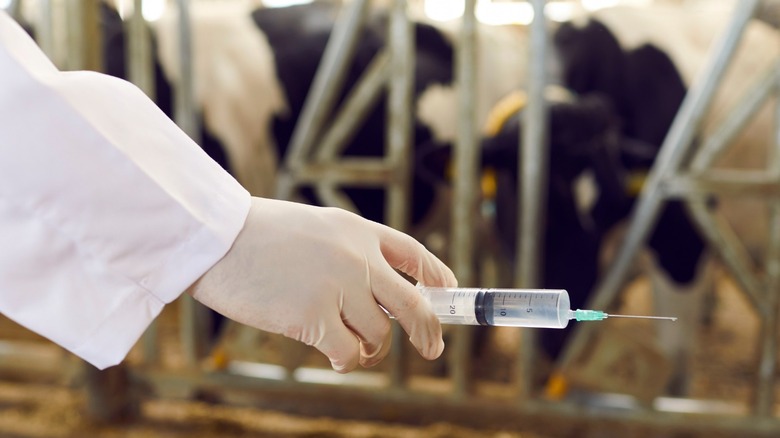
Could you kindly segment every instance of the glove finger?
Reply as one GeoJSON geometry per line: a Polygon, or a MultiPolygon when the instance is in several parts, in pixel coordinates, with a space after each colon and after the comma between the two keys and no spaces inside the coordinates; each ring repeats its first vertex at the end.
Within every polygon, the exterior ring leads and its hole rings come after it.
{"type": "Polygon", "coordinates": [[[444,348],[441,325],[428,303],[414,286],[396,272],[388,265],[382,262],[372,268],[371,286],[377,301],[381,304],[392,314],[409,336],[410,341],[424,358],[432,360],[440,356],[444,348]]]}
{"type": "Polygon", "coordinates": [[[439,287],[457,287],[457,280],[452,271],[433,254],[427,250],[424,246],[412,237],[391,228],[378,224],[380,228],[380,249],[387,262],[393,267],[411,276],[424,285],[439,287]]]}
{"type": "Polygon", "coordinates": [[[392,337],[389,329],[390,325],[388,325],[388,329],[383,339],[378,345],[376,344],[367,345],[367,344],[361,341],[360,348],[361,355],[360,360],[361,366],[368,368],[376,365],[382,361],[388,354],[390,350],[392,337]]]}
{"type": "Polygon", "coordinates": [[[371,295],[359,294],[354,294],[351,300],[345,300],[342,315],[344,324],[356,334],[360,340],[360,364],[365,367],[372,367],[384,359],[389,351],[391,337],[390,332],[391,325],[390,320],[377,304],[371,295]]]}
{"type": "Polygon", "coordinates": [[[344,324],[339,315],[337,318],[328,320],[323,326],[320,337],[317,342],[311,344],[330,359],[332,368],[339,373],[346,373],[355,369],[358,364],[360,356],[360,343],[358,337],[348,328],[344,324]]]}

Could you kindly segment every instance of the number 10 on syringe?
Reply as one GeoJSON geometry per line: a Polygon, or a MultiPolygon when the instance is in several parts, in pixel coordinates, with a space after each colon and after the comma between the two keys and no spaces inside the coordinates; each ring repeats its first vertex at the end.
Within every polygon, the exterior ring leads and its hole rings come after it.
{"type": "Polygon", "coordinates": [[[442,324],[504,326],[550,328],[565,328],[570,320],[585,321],[603,320],[609,317],[620,317],[676,320],[676,318],[666,317],[623,315],[616,315],[594,310],[571,310],[569,297],[566,290],[539,289],[491,289],[469,288],[438,288],[420,287],[421,294],[430,302],[434,312],[442,324]]]}

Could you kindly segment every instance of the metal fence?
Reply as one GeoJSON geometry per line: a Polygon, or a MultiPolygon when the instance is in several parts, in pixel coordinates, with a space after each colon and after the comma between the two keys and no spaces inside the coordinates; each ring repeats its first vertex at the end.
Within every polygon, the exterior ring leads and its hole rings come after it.
{"type": "MultiPolygon", "coordinates": [[[[703,142],[689,168],[682,169],[682,158],[688,154],[692,139],[745,28],[760,0],[741,1],[729,28],[712,50],[707,66],[691,88],[664,143],[633,214],[628,234],[613,264],[590,303],[590,308],[606,308],[613,302],[624,283],[632,261],[646,239],[664,202],[673,197],[683,199],[709,242],[730,269],[761,318],[762,357],[755,387],[756,400],[751,412],[740,415],[703,414],[691,415],[654,409],[626,398],[620,401],[631,409],[598,409],[572,400],[552,402],[541,398],[533,391],[534,357],[533,340],[524,340],[512,382],[502,396],[485,396],[475,387],[471,372],[470,329],[457,327],[448,343],[447,372],[428,390],[416,385],[403,352],[403,334],[397,324],[393,330],[393,346],[386,373],[359,372],[339,385],[315,383],[304,375],[317,370],[297,370],[271,378],[254,377],[240,371],[207,371],[198,366],[204,355],[199,305],[187,297],[182,298],[181,337],[188,367],[171,371],[159,365],[158,338],[154,324],[143,338],[144,365],[107,374],[88,371],[91,399],[99,401],[92,414],[105,417],[127,410],[132,403],[116,385],[139,385],[164,393],[172,387],[187,395],[202,390],[223,394],[249,394],[254,405],[304,412],[399,421],[448,421],[483,426],[521,427],[531,419],[562,419],[575,422],[598,420],[613,424],[639,425],[668,430],[710,430],[775,434],[780,430],[780,422],[773,412],[780,281],[780,128],[776,129],[775,151],[767,172],[711,173],[707,170],[717,156],[766,99],[780,89],[780,59],[716,134],[703,142]],[[771,242],[764,278],[752,273],[744,250],[729,230],[705,209],[703,194],[724,196],[748,194],[765,197],[771,205],[771,242]]],[[[414,39],[404,0],[393,0],[389,30],[389,46],[376,57],[326,130],[323,122],[333,110],[353,50],[370,5],[368,0],[355,0],[345,5],[329,42],[279,174],[278,197],[291,198],[298,187],[311,185],[329,204],[354,209],[338,189],[343,186],[384,187],[387,191],[387,224],[404,231],[408,225],[414,39]],[[385,157],[374,159],[349,159],[340,156],[341,147],[367,107],[376,101],[384,86],[388,87],[389,127],[385,157]]],[[[515,286],[531,287],[538,285],[545,193],[532,188],[546,187],[547,167],[545,88],[545,56],[548,37],[543,16],[544,0],[532,0],[535,16],[531,29],[529,99],[521,142],[519,226],[520,245],[515,286]]],[[[478,170],[477,135],[474,116],[476,48],[475,0],[467,0],[459,38],[455,71],[460,95],[458,140],[454,150],[458,178],[454,186],[450,262],[464,287],[475,284],[474,260],[478,170]]],[[[183,79],[176,86],[176,121],[188,134],[198,141],[197,109],[194,102],[188,0],[177,0],[180,20],[180,64],[183,79]]],[[[99,34],[94,34],[97,0],[69,1],[72,23],[73,68],[99,68],[99,34]]],[[[135,0],[135,14],[128,21],[130,79],[150,95],[154,96],[149,31],[140,13],[142,0],[135,0]]],[[[592,326],[582,326],[566,349],[558,369],[565,370],[592,335],[592,326]]],[[[19,365],[21,350],[0,351],[0,368],[19,365]]],[[[50,36],[44,32],[40,35],[42,46],[50,36]]],[[[775,120],[780,127],[780,106],[775,120]]]]}

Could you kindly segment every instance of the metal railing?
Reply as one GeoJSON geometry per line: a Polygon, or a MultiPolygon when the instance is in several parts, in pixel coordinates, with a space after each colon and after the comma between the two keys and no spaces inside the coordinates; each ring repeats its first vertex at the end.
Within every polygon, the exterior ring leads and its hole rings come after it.
{"type": "MultiPolygon", "coordinates": [[[[471,378],[470,331],[465,328],[456,329],[448,345],[448,374],[444,391],[418,390],[410,381],[401,347],[405,340],[399,328],[395,327],[388,375],[377,385],[327,385],[292,379],[267,379],[227,372],[206,372],[197,365],[202,357],[195,303],[184,300],[181,332],[188,365],[185,370],[166,370],[159,365],[158,340],[153,326],[143,339],[144,366],[130,370],[134,382],[145,382],[158,389],[173,386],[214,391],[251,393],[255,405],[282,409],[286,407],[335,415],[343,414],[343,406],[354,406],[350,413],[356,417],[389,419],[415,421],[425,418],[484,426],[500,421],[503,427],[521,427],[530,419],[562,418],[573,422],[597,419],[618,424],[642,425],[661,429],[741,431],[777,433],[780,423],[772,414],[780,281],[780,131],[778,128],[772,168],[764,173],[714,174],[705,171],[723,148],[772,92],[780,90],[780,63],[748,94],[730,119],[700,148],[687,174],[681,172],[681,162],[745,26],[759,0],[742,1],[728,31],[712,50],[710,61],[689,92],[662,149],[634,212],[629,232],[613,266],[590,303],[591,308],[607,308],[619,293],[633,258],[651,230],[663,202],[673,196],[684,199],[711,246],[716,247],[762,318],[762,356],[756,388],[756,402],[752,414],[695,416],[650,410],[636,403],[635,409],[594,411],[571,402],[550,402],[534,398],[530,391],[533,372],[533,342],[525,341],[517,365],[515,393],[509,398],[479,396],[471,378]],[[702,194],[747,193],[771,199],[771,244],[764,279],[752,274],[747,255],[735,237],[705,209],[702,194]]],[[[408,228],[413,68],[414,39],[404,0],[394,0],[391,14],[389,48],[377,55],[325,130],[323,123],[332,110],[368,8],[368,0],[355,0],[345,7],[334,30],[292,140],[278,182],[279,197],[290,198],[298,187],[311,185],[328,204],[355,209],[338,188],[347,184],[387,188],[388,225],[403,230],[408,228]],[[374,159],[339,158],[344,143],[361,120],[360,115],[377,100],[385,84],[389,91],[388,105],[389,123],[386,157],[374,159]]],[[[521,151],[520,254],[515,285],[529,287],[539,283],[545,193],[533,188],[546,187],[547,166],[544,56],[548,40],[543,17],[544,0],[534,0],[535,17],[532,26],[529,93],[521,151]]],[[[460,90],[460,122],[454,162],[459,176],[454,187],[451,263],[463,285],[475,284],[474,265],[478,159],[476,126],[474,120],[476,37],[475,0],[467,0],[456,60],[456,76],[460,90]]],[[[180,46],[183,80],[177,87],[177,122],[196,140],[200,131],[192,88],[190,42],[188,0],[178,0],[181,25],[180,46]]],[[[141,0],[135,0],[135,16],[129,21],[130,79],[154,96],[148,31],[140,14],[141,0]]],[[[559,367],[566,368],[593,333],[584,325],[566,349],[559,367]]],[[[631,400],[623,400],[622,406],[633,406],[631,400]]],[[[775,119],[780,127],[780,105],[775,119]]]]}
{"type": "MultiPolygon", "coordinates": [[[[759,280],[751,271],[746,252],[725,221],[718,222],[707,209],[704,193],[717,194],[735,190],[766,192],[766,186],[774,190],[780,182],[776,171],[766,175],[761,181],[756,181],[754,173],[745,172],[730,181],[714,178],[698,177],[749,118],[772,89],[776,90],[780,63],[776,64],[721,129],[705,142],[700,154],[693,160],[687,185],[680,182],[677,176],[684,173],[683,162],[691,147],[694,136],[703,119],[744,32],[760,1],[752,0],[738,3],[730,25],[711,50],[709,59],[687,94],[664,142],[633,212],[627,235],[607,274],[597,287],[595,295],[588,301],[587,308],[608,308],[620,292],[636,255],[652,231],[663,204],[672,196],[682,197],[710,246],[716,249],[746,293],[762,322],[762,357],[756,389],[755,414],[761,417],[772,416],[771,407],[773,403],[777,324],[776,271],[779,240],[774,227],[767,264],[768,280],[759,280]]],[[[593,331],[593,326],[578,326],[576,334],[564,351],[559,367],[566,368],[584,348],[593,331]]]]}

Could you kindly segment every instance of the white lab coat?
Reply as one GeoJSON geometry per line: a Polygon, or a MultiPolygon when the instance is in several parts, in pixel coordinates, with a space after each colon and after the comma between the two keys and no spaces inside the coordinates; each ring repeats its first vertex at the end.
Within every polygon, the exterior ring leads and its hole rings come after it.
{"type": "Polygon", "coordinates": [[[0,10],[0,313],[48,338],[100,368],[118,364],[156,316],[226,253],[244,224],[251,197],[131,83],[92,72],[59,72],[21,28],[5,13],[0,10]]]}

